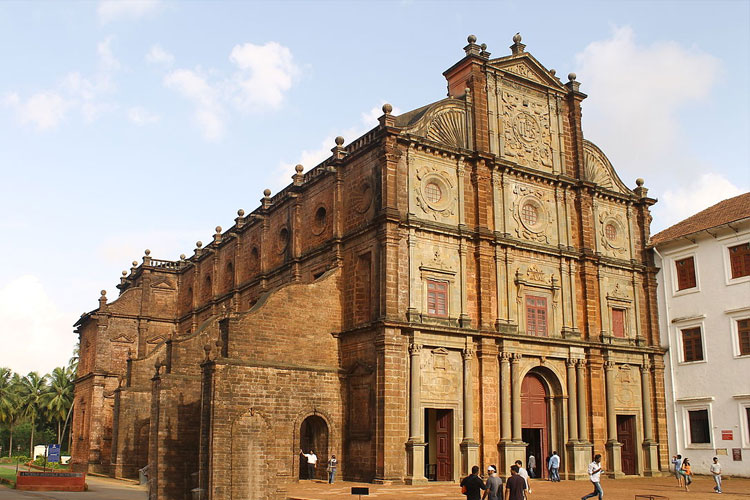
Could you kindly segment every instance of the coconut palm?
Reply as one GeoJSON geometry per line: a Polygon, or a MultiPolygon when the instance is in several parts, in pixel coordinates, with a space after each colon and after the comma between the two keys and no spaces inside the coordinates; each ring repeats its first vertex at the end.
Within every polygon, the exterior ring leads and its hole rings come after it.
{"type": "Polygon", "coordinates": [[[0,367],[0,422],[7,424],[10,432],[9,457],[12,449],[13,428],[17,422],[18,418],[18,377],[8,368],[4,367],[0,367]]]}
{"type": "Polygon", "coordinates": [[[40,401],[50,420],[56,421],[57,425],[57,443],[61,443],[61,423],[66,417],[73,400],[73,376],[72,371],[68,368],[56,367],[49,376],[49,383],[48,390],[41,396],[40,401]]]}
{"type": "Polygon", "coordinates": [[[21,399],[23,416],[29,419],[31,424],[30,449],[29,455],[33,459],[34,434],[37,419],[41,416],[44,409],[44,394],[48,391],[48,387],[46,383],[47,375],[41,376],[36,372],[32,371],[27,376],[20,378],[20,395],[21,399]]]}

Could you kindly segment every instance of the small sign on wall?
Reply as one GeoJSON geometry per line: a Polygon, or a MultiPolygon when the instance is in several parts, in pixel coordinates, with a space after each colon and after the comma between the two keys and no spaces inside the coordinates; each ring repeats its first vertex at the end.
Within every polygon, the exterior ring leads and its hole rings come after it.
{"type": "Polygon", "coordinates": [[[733,431],[731,430],[721,430],[722,440],[733,440],[733,431]]]}
{"type": "Polygon", "coordinates": [[[716,449],[715,452],[716,455],[728,455],[728,451],[726,448],[722,448],[720,449],[716,449]]]}
{"type": "Polygon", "coordinates": [[[732,449],[733,457],[733,461],[742,461],[742,449],[740,448],[734,448],[732,449]]]}

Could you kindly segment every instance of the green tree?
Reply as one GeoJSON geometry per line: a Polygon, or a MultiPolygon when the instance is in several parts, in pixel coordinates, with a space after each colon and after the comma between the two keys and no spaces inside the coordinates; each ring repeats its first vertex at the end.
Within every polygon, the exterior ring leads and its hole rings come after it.
{"type": "Polygon", "coordinates": [[[61,424],[66,418],[69,410],[72,404],[74,387],[73,382],[73,374],[70,368],[56,367],[49,376],[49,385],[47,391],[41,395],[40,401],[49,419],[57,424],[57,443],[61,443],[62,438],[61,431],[61,424]]]}
{"type": "Polygon", "coordinates": [[[13,429],[19,419],[19,404],[18,377],[8,368],[4,367],[0,367],[0,421],[8,426],[9,432],[9,457],[12,450],[13,433],[13,429]]]}
{"type": "Polygon", "coordinates": [[[24,416],[29,419],[31,425],[30,446],[30,451],[29,455],[33,460],[34,435],[36,423],[38,418],[43,415],[44,407],[44,394],[48,391],[48,387],[46,383],[47,375],[41,376],[36,372],[32,371],[20,380],[20,393],[24,416]]]}

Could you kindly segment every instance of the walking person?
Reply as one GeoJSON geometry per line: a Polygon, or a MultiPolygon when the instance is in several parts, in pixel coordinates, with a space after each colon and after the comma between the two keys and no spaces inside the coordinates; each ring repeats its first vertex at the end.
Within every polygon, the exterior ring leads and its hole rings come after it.
{"type": "Polygon", "coordinates": [[[533,454],[528,456],[527,463],[527,467],[529,474],[530,478],[535,478],[536,459],[534,455],[533,454]]]}
{"type": "Polygon", "coordinates": [[[328,477],[328,484],[334,484],[336,471],[338,462],[335,455],[331,455],[331,457],[328,461],[327,467],[328,477]]]}
{"type": "Polygon", "coordinates": [[[598,496],[598,500],[602,500],[603,496],[603,492],[602,488],[600,484],[600,475],[602,468],[600,464],[601,460],[601,454],[595,454],[594,461],[589,464],[587,471],[589,475],[594,488],[593,492],[587,495],[582,497],[581,500],[585,500],[594,496],[598,496]]]}
{"type": "Polygon", "coordinates": [[[688,458],[686,457],[682,460],[681,472],[684,481],[685,491],[689,491],[689,486],[692,482],[692,474],[691,465],[688,458]]]}
{"type": "Polygon", "coordinates": [[[560,458],[555,450],[549,460],[550,480],[554,482],[560,482],[559,472],[560,462],[560,458]]]}
{"type": "Polygon", "coordinates": [[[483,481],[478,475],[479,471],[479,467],[475,465],[472,468],[471,474],[462,479],[460,484],[461,488],[465,487],[465,494],[468,500],[481,500],[481,491],[487,489],[483,481]]]}
{"type": "Polygon", "coordinates": [[[529,482],[529,476],[528,472],[522,465],[522,461],[520,460],[516,460],[514,465],[518,466],[518,472],[519,476],[523,477],[526,482],[526,488],[528,492],[528,493],[532,493],[529,482]]]}
{"type": "Polygon", "coordinates": [[[713,462],[710,467],[710,471],[716,484],[713,490],[717,493],[722,493],[721,484],[721,472],[722,472],[720,463],[718,461],[718,457],[713,457],[713,462]]]}
{"type": "Polygon", "coordinates": [[[482,500],[502,500],[503,496],[503,492],[502,479],[497,476],[497,470],[494,465],[490,465],[487,470],[488,476],[489,476],[486,482],[486,488],[482,498],[482,500]]]}
{"type": "Polygon", "coordinates": [[[518,473],[518,466],[513,464],[510,468],[511,476],[506,480],[505,495],[505,500],[527,500],[526,487],[526,482],[518,473]]]}
{"type": "Polygon", "coordinates": [[[674,467],[674,474],[678,482],[678,487],[681,488],[682,486],[682,476],[681,472],[682,458],[680,454],[678,454],[673,456],[671,462],[674,467]]]}
{"type": "Polygon", "coordinates": [[[306,454],[308,466],[308,480],[314,480],[315,478],[316,471],[315,471],[318,458],[315,454],[312,448],[307,456],[306,454]]]}

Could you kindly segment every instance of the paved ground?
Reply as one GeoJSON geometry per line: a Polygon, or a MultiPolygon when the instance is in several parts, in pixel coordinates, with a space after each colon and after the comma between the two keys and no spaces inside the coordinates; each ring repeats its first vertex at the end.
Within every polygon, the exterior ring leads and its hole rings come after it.
{"type": "MultiPolygon", "coordinates": [[[[615,480],[602,479],[602,484],[606,500],[634,500],[635,494],[649,494],[666,496],[669,500],[701,500],[715,497],[724,500],[750,500],[750,479],[726,479],[723,484],[724,495],[718,495],[711,492],[714,485],[713,479],[706,477],[697,477],[690,487],[690,492],[678,489],[674,478],[671,476],[663,478],[630,478],[615,480]]],[[[458,485],[442,483],[425,486],[381,485],[341,482],[331,485],[320,482],[312,483],[305,481],[299,484],[291,486],[288,490],[289,500],[358,500],[356,496],[351,496],[351,486],[364,486],[370,488],[370,495],[361,499],[374,498],[381,500],[402,500],[421,499],[425,500],[444,499],[465,500],[458,485]]],[[[564,481],[556,483],[540,480],[532,482],[530,500],[545,499],[557,500],[566,499],[576,500],[593,490],[588,481],[564,481]]]]}
{"type": "MultiPolygon", "coordinates": [[[[96,477],[88,475],[86,479],[89,489],[85,492],[43,492],[19,491],[0,484],[0,500],[147,500],[147,492],[144,486],[140,486],[131,481],[122,481],[108,478],[96,477]]],[[[15,466],[2,466],[6,467],[15,469],[15,466]]]]}

